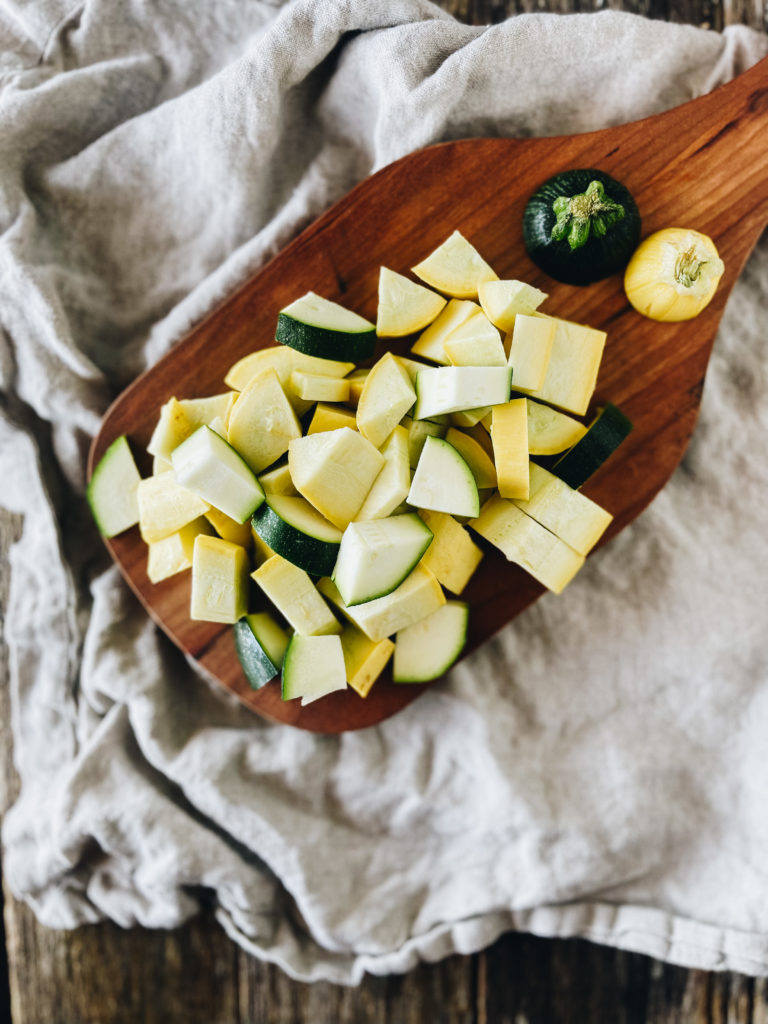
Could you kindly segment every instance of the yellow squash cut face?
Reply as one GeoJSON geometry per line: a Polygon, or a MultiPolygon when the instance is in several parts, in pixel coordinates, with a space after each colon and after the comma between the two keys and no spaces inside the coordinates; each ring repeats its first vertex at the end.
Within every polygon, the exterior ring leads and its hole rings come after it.
{"type": "Polygon", "coordinates": [[[468,524],[472,529],[502,551],[506,558],[520,566],[546,587],[556,593],[560,593],[582,566],[585,558],[559,538],[526,514],[513,502],[495,495],[486,502],[479,517],[468,524]]]}
{"type": "Polygon", "coordinates": [[[458,231],[454,231],[446,240],[425,259],[412,268],[414,274],[427,284],[441,292],[454,297],[464,299],[478,299],[478,287],[485,282],[498,280],[498,276],[468,240],[458,231]]]}
{"type": "Polygon", "coordinates": [[[292,441],[289,447],[288,462],[292,479],[298,491],[332,523],[342,530],[355,518],[385,461],[383,455],[357,431],[344,427],[336,430],[308,435],[292,441]]]}
{"type": "Polygon", "coordinates": [[[526,283],[514,280],[494,280],[483,282],[478,286],[478,298],[485,314],[494,325],[505,333],[512,332],[517,314],[529,315],[535,312],[546,298],[547,294],[526,283]]]}
{"type": "Polygon", "coordinates": [[[245,548],[219,538],[199,533],[194,542],[192,569],[192,588],[190,614],[191,619],[228,624],[233,624],[247,613],[249,559],[245,548]]]}
{"type": "Polygon", "coordinates": [[[302,434],[299,422],[274,369],[268,369],[250,380],[235,402],[229,417],[227,440],[242,456],[254,472],[259,472],[269,466],[288,450],[290,442],[302,434]]]}
{"type": "Polygon", "coordinates": [[[435,292],[385,267],[380,267],[376,332],[379,337],[401,337],[421,330],[434,321],[446,304],[446,299],[435,292]]]}
{"type": "Polygon", "coordinates": [[[491,432],[499,493],[503,498],[518,498],[527,499],[529,495],[529,470],[526,399],[518,398],[492,408],[491,432]]]}
{"type": "Polygon", "coordinates": [[[356,421],[359,432],[377,448],[383,444],[416,400],[416,393],[409,374],[397,357],[388,352],[377,361],[367,377],[357,407],[356,421]]]}
{"type": "Polygon", "coordinates": [[[714,295],[723,272],[724,265],[713,242],[708,236],[690,229],[669,228],[654,233],[644,240],[636,250],[625,271],[624,286],[629,301],[638,312],[654,320],[672,322],[692,319],[706,307],[714,295]]]}
{"type": "Polygon", "coordinates": [[[555,322],[555,330],[544,380],[539,388],[522,388],[514,384],[516,389],[523,390],[532,397],[551,404],[577,415],[585,415],[593,394],[607,336],[605,332],[588,326],[557,318],[548,318],[555,322]]]}

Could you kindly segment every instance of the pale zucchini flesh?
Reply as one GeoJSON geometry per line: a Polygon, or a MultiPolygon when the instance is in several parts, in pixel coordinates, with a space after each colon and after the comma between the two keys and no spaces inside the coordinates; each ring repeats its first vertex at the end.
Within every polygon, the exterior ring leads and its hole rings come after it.
{"type": "Polygon", "coordinates": [[[429,436],[426,441],[413,477],[407,500],[414,507],[448,513],[454,515],[475,517],[479,512],[479,498],[476,480],[466,461],[456,449],[445,440],[429,436]]]}
{"type": "Polygon", "coordinates": [[[530,493],[528,501],[515,501],[519,508],[564,541],[581,555],[586,555],[598,541],[612,521],[612,516],[593,501],[544,468],[532,462],[530,466],[530,493]]]}
{"type": "Polygon", "coordinates": [[[394,642],[388,638],[377,641],[372,641],[352,623],[348,623],[340,635],[344,657],[346,674],[348,685],[361,697],[366,697],[390,660],[394,651],[394,642]]]}
{"type": "Polygon", "coordinates": [[[275,370],[269,369],[251,379],[240,393],[231,410],[227,428],[227,439],[256,474],[263,471],[286,453],[291,441],[301,436],[302,432],[296,413],[290,402],[275,370]]]}
{"type": "Polygon", "coordinates": [[[465,602],[450,600],[420,621],[396,633],[393,669],[393,679],[394,683],[415,684],[429,682],[445,674],[459,657],[466,643],[469,609],[465,602]]]}
{"type": "Polygon", "coordinates": [[[468,366],[451,366],[447,367],[426,368],[418,373],[416,389],[417,399],[413,415],[414,419],[429,419],[436,415],[496,405],[508,401],[510,393],[511,369],[505,366],[480,367],[468,366]]]}
{"type": "Polygon", "coordinates": [[[122,435],[111,443],[95,468],[88,484],[86,494],[94,519],[101,534],[107,537],[116,536],[139,522],[138,490],[141,479],[126,436],[122,435]]]}
{"type": "Polygon", "coordinates": [[[346,606],[350,607],[385,596],[397,588],[416,566],[432,540],[431,529],[414,513],[351,523],[344,532],[332,576],[346,606]]]}
{"type": "Polygon", "coordinates": [[[541,456],[558,454],[572,447],[585,435],[587,428],[584,424],[563,412],[529,398],[527,402],[528,436],[529,454],[541,456]]]}
{"type": "Polygon", "coordinates": [[[301,698],[303,706],[331,693],[346,689],[347,683],[342,644],[339,636],[306,636],[294,635],[289,641],[283,662],[282,691],[283,701],[301,698]]]}
{"type": "Polygon", "coordinates": [[[444,348],[444,341],[452,332],[476,312],[480,312],[480,306],[470,300],[451,299],[439,315],[421,334],[411,349],[412,354],[425,358],[442,365],[448,365],[450,360],[444,348]]]}
{"type": "Polygon", "coordinates": [[[505,498],[516,498],[527,499],[529,495],[529,470],[526,398],[517,398],[493,408],[491,437],[493,446],[499,494],[505,498]]]}
{"type": "Polygon", "coordinates": [[[377,448],[381,446],[413,405],[416,399],[416,393],[410,377],[398,358],[391,353],[387,353],[375,363],[367,377],[357,406],[356,421],[357,427],[361,434],[377,448]]]}
{"type": "Polygon", "coordinates": [[[154,543],[179,530],[208,511],[210,506],[203,498],[178,482],[175,472],[173,471],[142,479],[137,488],[137,495],[139,514],[139,527],[142,538],[146,543],[154,543]]]}
{"type": "Polygon", "coordinates": [[[355,518],[358,521],[383,518],[394,514],[396,510],[406,499],[411,484],[411,471],[409,461],[409,434],[403,426],[397,425],[380,449],[385,463],[377,476],[355,518]]]}
{"type": "Polygon", "coordinates": [[[251,468],[234,447],[208,426],[203,425],[172,453],[172,462],[177,481],[209,505],[215,507],[238,523],[244,523],[264,500],[264,492],[251,468]]]}
{"type": "Polygon", "coordinates": [[[528,315],[533,314],[547,297],[547,294],[524,282],[516,280],[483,281],[479,286],[478,293],[480,304],[491,322],[505,333],[513,330],[516,315],[521,314],[528,315]]]}

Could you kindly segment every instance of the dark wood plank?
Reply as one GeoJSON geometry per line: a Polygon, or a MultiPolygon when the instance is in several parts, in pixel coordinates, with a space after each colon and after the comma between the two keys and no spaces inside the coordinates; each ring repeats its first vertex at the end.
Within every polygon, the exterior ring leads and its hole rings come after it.
{"type": "MultiPolygon", "coordinates": [[[[641,1024],[768,1024],[768,980],[684,970],[643,957],[572,940],[546,940],[524,935],[505,935],[485,953],[472,957],[453,957],[436,965],[423,965],[403,978],[368,978],[355,990],[326,985],[306,986],[293,983],[277,968],[254,960],[229,941],[209,912],[172,933],[120,929],[108,923],[68,933],[44,929],[25,906],[3,893],[14,1024],[131,1024],[148,1021],[206,1024],[253,1022],[264,1024],[319,1024],[326,1005],[337,1011],[338,1024],[400,1024],[405,1021],[493,1024],[557,1024],[568,1019],[583,1024],[641,1024]],[[552,985],[560,992],[556,1011],[546,992],[552,985]]],[[[727,0],[715,4],[652,0],[609,1],[604,5],[659,18],[715,26],[742,22],[762,31],[768,29],[768,0],[727,0]]],[[[464,21],[482,25],[524,10],[588,10],[602,6],[598,0],[588,5],[567,0],[437,0],[438,4],[464,21]]],[[[7,686],[0,688],[0,727],[3,737],[4,779],[0,807],[6,808],[18,791],[11,756],[7,686]]],[[[11,538],[19,534],[19,520],[0,511],[0,606],[4,607],[3,570],[11,538]]],[[[7,666],[0,660],[0,677],[6,678],[7,666]]]]}

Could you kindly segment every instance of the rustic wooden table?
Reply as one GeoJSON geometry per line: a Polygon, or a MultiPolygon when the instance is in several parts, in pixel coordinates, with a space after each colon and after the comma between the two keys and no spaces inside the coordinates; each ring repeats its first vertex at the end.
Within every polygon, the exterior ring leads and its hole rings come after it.
{"type": "MultiPolygon", "coordinates": [[[[577,940],[546,940],[520,934],[507,934],[480,955],[452,957],[435,965],[423,965],[403,977],[367,978],[359,988],[347,989],[320,982],[312,986],[294,983],[280,970],[250,958],[226,937],[208,909],[186,927],[170,932],[122,929],[107,923],[67,933],[42,928],[28,908],[14,900],[4,888],[4,943],[7,970],[0,969],[0,1016],[20,1024],[160,1024],[184,1020],[185,1024],[345,1024],[433,1024],[610,1024],[768,1024],[768,979],[755,980],[735,974],[687,970],[577,940]]],[[[438,4],[466,23],[496,22],[522,11],[582,12],[611,7],[665,20],[719,28],[741,22],[768,32],[768,0],[438,0],[438,4]]],[[[1,811],[13,802],[18,788],[11,755],[7,685],[0,687],[0,729],[4,730],[1,811]]],[[[22,529],[20,519],[0,511],[0,569],[7,565],[7,550],[22,529]]],[[[7,571],[0,573],[0,609],[7,599],[7,571]]],[[[7,652],[0,646],[0,680],[7,680],[7,652]]]]}

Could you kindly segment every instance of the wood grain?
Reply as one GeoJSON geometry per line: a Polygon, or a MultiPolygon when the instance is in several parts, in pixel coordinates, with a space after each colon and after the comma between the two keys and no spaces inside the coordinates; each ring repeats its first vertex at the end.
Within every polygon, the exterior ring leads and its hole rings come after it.
{"type": "MultiPolygon", "coordinates": [[[[728,294],[768,220],[768,170],[764,141],[768,128],[768,59],[728,85],[680,107],[643,120],[597,132],[546,139],[472,139],[433,146],[400,159],[362,182],[212,313],[113,403],[92,446],[92,468],[115,437],[126,433],[135,452],[145,449],[164,401],[219,393],[228,368],[255,348],[274,345],[274,328],[280,308],[310,289],[375,320],[379,266],[405,272],[442,242],[451,229],[462,230],[501,277],[523,279],[550,293],[543,310],[608,332],[593,405],[615,402],[635,425],[632,434],[583,490],[615,517],[603,540],[609,540],[649,504],[679,464],[695,425],[709,355],[728,294]],[[636,314],[627,301],[619,274],[583,289],[553,282],[529,261],[522,242],[522,214],[531,192],[545,179],[566,168],[594,166],[609,173],[629,187],[642,214],[644,234],[672,224],[693,227],[713,237],[727,268],[713,301],[695,320],[661,325],[636,314]]],[[[175,642],[250,707],[271,719],[318,732],[339,732],[374,725],[422,694],[426,687],[397,686],[384,675],[364,701],[351,689],[306,706],[282,700],[278,680],[252,691],[240,670],[230,627],[191,620],[189,572],[152,585],[146,575],[146,547],[136,528],[106,542],[113,556],[149,613],[175,642]]],[[[467,655],[534,601],[544,589],[487,544],[485,557],[462,597],[471,606],[467,655]]],[[[380,339],[375,359],[387,348],[405,355],[413,341],[380,339]]]]}
{"type": "MultiPolygon", "coordinates": [[[[127,932],[107,923],[70,933],[52,931],[39,925],[31,911],[4,891],[4,909],[14,1024],[129,1024],[184,1021],[188,1024],[319,1024],[330,1019],[339,1024],[455,1024],[757,1024],[768,1024],[768,981],[733,974],[690,971],[631,954],[573,940],[546,940],[519,934],[506,935],[485,952],[421,966],[402,978],[366,978],[357,990],[328,985],[309,986],[293,983],[278,969],[247,956],[226,937],[208,910],[189,924],[170,933],[134,929],[127,932]]],[[[714,26],[742,22],[762,31],[768,29],[768,0],[725,0],[719,3],[646,0],[584,4],[576,0],[437,0],[439,5],[462,20],[481,25],[523,10],[574,11],[608,6],[658,18],[714,26]]],[[[3,809],[12,801],[18,788],[12,761],[7,686],[0,688],[0,727],[3,731],[4,768],[3,809]]],[[[0,608],[7,605],[7,549],[20,530],[19,519],[0,511],[0,608]]],[[[10,1008],[0,991],[0,1019],[11,1020],[10,1008]]],[[[7,680],[7,662],[0,644],[0,677],[7,680]]]]}

